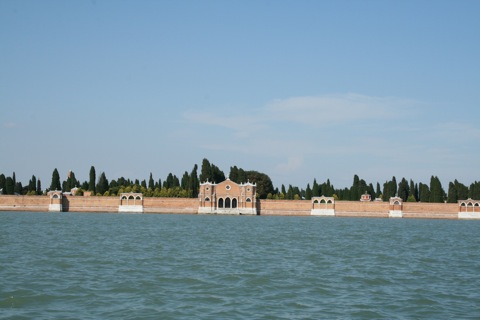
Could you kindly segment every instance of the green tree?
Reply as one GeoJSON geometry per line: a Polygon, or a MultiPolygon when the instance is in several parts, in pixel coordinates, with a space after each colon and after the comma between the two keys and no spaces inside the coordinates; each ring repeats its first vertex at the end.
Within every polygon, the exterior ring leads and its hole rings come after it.
{"type": "Polygon", "coordinates": [[[195,164],[190,174],[189,184],[190,183],[188,190],[190,191],[191,195],[191,197],[197,197],[199,192],[199,186],[200,182],[199,180],[197,170],[198,172],[198,166],[195,164]]]}
{"type": "Polygon", "coordinates": [[[105,172],[102,172],[99,178],[98,182],[96,186],[96,193],[103,195],[107,190],[108,192],[109,184],[109,183],[106,177],[105,172]]]}
{"type": "Polygon", "coordinates": [[[312,187],[312,197],[317,197],[321,196],[321,192],[320,187],[315,178],[314,179],[312,187]]]}
{"type": "Polygon", "coordinates": [[[307,200],[311,200],[312,198],[312,189],[310,188],[310,184],[308,183],[306,188],[305,195],[305,199],[307,200]]]}
{"type": "Polygon", "coordinates": [[[41,195],[42,194],[41,181],[42,180],[38,179],[37,182],[36,194],[39,195],[41,195]]]}
{"type": "Polygon", "coordinates": [[[475,200],[480,200],[480,182],[475,181],[475,182],[470,185],[469,191],[468,193],[468,197],[475,200]]]}
{"type": "Polygon", "coordinates": [[[6,178],[4,174],[0,174],[0,194],[7,194],[5,193],[6,191],[5,187],[6,179],[6,178]]]}
{"type": "Polygon", "coordinates": [[[32,192],[32,190],[35,194],[36,192],[36,179],[35,175],[32,175],[32,177],[29,182],[28,188],[28,192],[32,192]]]}
{"type": "Polygon", "coordinates": [[[12,177],[8,177],[6,178],[4,194],[9,195],[13,195],[14,193],[14,181],[12,177]]]}
{"type": "Polygon", "coordinates": [[[96,191],[95,185],[96,179],[96,174],[94,166],[91,166],[90,170],[89,177],[88,191],[90,191],[94,193],[95,195],[96,191]]]}
{"type": "Polygon", "coordinates": [[[458,201],[456,187],[455,189],[455,184],[452,182],[449,183],[449,184],[447,200],[448,203],[455,203],[458,201]]]}
{"type": "Polygon", "coordinates": [[[402,178],[401,182],[398,185],[398,197],[399,197],[404,200],[402,201],[407,201],[410,194],[410,190],[408,182],[405,178],[402,178]]]}
{"type": "Polygon", "coordinates": [[[154,180],[151,171],[150,174],[148,186],[149,189],[154,190],[155,186],[154,180]]]}
{"type": "Polygon", "coordinates": [[[60,177],[57,168],[55,168],[52,174],[52,178],[50,188],[50,190],[62,190],[61,188],[60,181],[60,177]]]}
{"type": "Polygon", "coordinates": [[[443,189],[440,181],[438,177],[436,176],[432,176],[430,182],[430,202],[439,203],[444,202],[445,197],[445,193],[443,189]]]}
{"type": "Polygon", "coordinates": [[[430,202],[430,190],[427,184],[419,183],[419,201],[422,202],[430,202]]]}

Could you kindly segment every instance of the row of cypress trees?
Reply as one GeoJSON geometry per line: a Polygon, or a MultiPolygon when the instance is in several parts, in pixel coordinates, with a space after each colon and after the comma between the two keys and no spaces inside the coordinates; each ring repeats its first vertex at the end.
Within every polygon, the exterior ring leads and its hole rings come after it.
{"type": "MultiPolygon", "coordinates": [[[[328,180],[320,184],[314,179],[312,187],[308,183],[305,189],[290,185],[286,188],[283,184],[280,189],[274,188],[270,177],[266,174],[251,170],[249,171],[233,166],[230,170],[229,178],[233,181],[238,183],[250,181],[257,184],[257,191],[259,199],[304,199],[308,200],[316,196],[332,196],[339,200],[345,200],[358,201],[363,193],[370,194],[372,200],[380,198],[385,201],[394,196],[398,196],[405,201],[416,202],[446,202],[453,203],[467,198],[480,199],[480,182],[475,181],[469,187],[456,180],[448,184],[448,194],[444,189],[438,177],[432,176],[429,184],[419,183],[403,178],[397,183],[395,176],[381,185],[377,182],[375,187],[355,174],[351,188],[336,189],[328,180]]],[[[76,179],[75,174],[71,171],[67,174],[67,179],[61,182],[58,170],[54,168],[50,187],[44,191],[55,190],[60,190],[67,192],[74,188],[79,188],[79,194],[87,190],[95,195],[117,195],[123,192],[142,192],[146,196],[171,197],[197,197],[200,182],[220,182],[226,179],[225,173],[207,159],[203,159],[199,175],[196,163],[190,173],[185,171],[181,179],[170,172],[164,181],[155,181],[151,172],[148,180],[130,180],[123,177],[109,181],[103,171],[97,180],[95,167],[91,166],[89,174],[89,180],[82,183],[76,179]]],[[[0,173],[0,184],[1,194],[19,194],[38,195],[43,193],[40,180],[33,175],[28,184],[24,187],[21,182],[16,181],[15,172],[10,178],[0,173]]]]}

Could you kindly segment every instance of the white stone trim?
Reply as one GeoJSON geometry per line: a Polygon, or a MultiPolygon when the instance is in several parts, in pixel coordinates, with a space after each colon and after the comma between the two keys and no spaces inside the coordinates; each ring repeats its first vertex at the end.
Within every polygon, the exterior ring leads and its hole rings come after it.
{"type": "Polygon", "coordinates": [[[389,218],[403,218],[403,211],[401,210],[389,210],[389,218]]]}
{"type": "Polygon", "coordinates": [[[143,213],[144,211],[143,205],[119,205],[118,213],[143,213]]]}
{"type": "Polygon", "coordinates": [[[459,212],[458,215],[458,219],[480,219],[480,212],[459,212]]]}
{"type": "Polygon", "coordinates": [[[318,216],[335,216],[335,209],[311,209],[311,215],[318,216]]]}

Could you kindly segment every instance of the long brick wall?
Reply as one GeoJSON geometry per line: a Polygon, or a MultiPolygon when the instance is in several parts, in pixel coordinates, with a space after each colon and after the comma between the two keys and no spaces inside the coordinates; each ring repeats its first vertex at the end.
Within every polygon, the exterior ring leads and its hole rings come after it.
{"type": "MultiPolygon", "coordinates": [[[[118,212],[120,201],[118,197],[102,197],[62,196],[63,211],[76,212],[118,212]]],[[[458,219],[459,204],[431,203],[417,203],[403,202],[403,218],[419,218],[458,219]]],[[[335,201],[335,217],[381,217],[385,218],[389,216],[389,202],[335,201]]],[[[196,214],[199,206],[198,198],[143,198],[144,213],[169,213],[196,214]]],[[[258,200],[257,205],[257,212],[261,215],[304,216],[310,216],[313,202],[305,200],[258,200]]],[[[17,196],[1,195],[0,200],[0,211],[32,211],[45,212],[49,211],[50,198],[46,196],[17,196]]]]}

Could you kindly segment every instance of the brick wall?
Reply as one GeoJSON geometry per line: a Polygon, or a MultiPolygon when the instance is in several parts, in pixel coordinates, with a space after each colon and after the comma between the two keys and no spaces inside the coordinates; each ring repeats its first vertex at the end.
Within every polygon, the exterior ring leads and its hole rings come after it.
{"type": "Polygon", "coordinates": [[[173,213],[196,214],[199,206],[199,200],[196,198],[155,198],[144,198],[144,213],[173,213]]]}
{"type": "Polygon", "coordinates": [[[47,196],[24,196],[6,195],[2,195],[0,198],[0,210],[5,211],[44,211],[42,212],[48,211],[50,202],[50,198],[47,196]]]}
{"type": "Polygon", "coordinates": [[[63,211],[74,212],[118,212],[118,208],[120,203],[119,197],[90,196],[89,197],[77,196],[63,196],[62,202],[63,206],[63,211]]]}
{"type": "Polygon", "coordinates": [[[257,210],[258,214],[263,215],[310,215],[312,207],[311,201],[301,200],[272,200],[266,199],[264,200],[259,200],[257,203],[257,210]]]}

